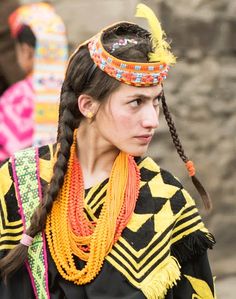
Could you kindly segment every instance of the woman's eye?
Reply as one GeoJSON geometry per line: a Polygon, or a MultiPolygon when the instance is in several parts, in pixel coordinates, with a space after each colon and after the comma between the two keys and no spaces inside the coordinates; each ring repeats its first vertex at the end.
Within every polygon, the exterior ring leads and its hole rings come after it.
{"type": "Polygon", "coordinates": [[[160,103],[160,102],[159,98],[156,98],[153,102],[153,106],[156,107],[158,107],[160,103]]]}
{"type": "Polygon", "coordinates": [[[130,105],[133,107],[138,107],[142,102],[142,100],[140,99],[136,99],[132,101],[131,100],[130,105]]]}

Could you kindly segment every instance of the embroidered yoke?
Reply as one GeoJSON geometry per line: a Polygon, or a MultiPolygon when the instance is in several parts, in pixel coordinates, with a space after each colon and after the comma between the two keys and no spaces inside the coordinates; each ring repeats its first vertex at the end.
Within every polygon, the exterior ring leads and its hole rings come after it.
{"type": "MultiPolygon", "coordinates": [[[[41,261],[45,267],[38,266],[42,273],[37,273],[36,286],[40,280],[42,289],[40,293],[34,287],[34,294],[25,268],[21,269],[8,284],[12,289],[10,293],[0,281],[0,290],[1,298],[6,299],[15,298],[14,287],[18,278],[24,277],[28,292],[27,298],[66,298],[70,299],[81,298],[93,299],[98,298],[111,299],[115,298],[152,299],[171,299],[175,298],[188,299],[200,298],[205,299],[214,299],[213,281],[206,253],[206,248],[211,248],[214,243],[214,238],[205,227],[193,200],[177,179],[168,172],[160,168],[151,158],[147,157],[138,163],[141,175],[140,193],[133,215],[118,241],[107,256],[101,271],[95,279],[90,284],[82,286],[75,285],[71,282],[65,281],[59,274],[53,261],[42,234],[38,235],[32,247],[36,244],[40,244],[42,250],[41,261]]],[[[22,233],[25,228],[24,218],[19,215],[18,210],[21,206],[19,199],[17,172],[16,167],[18,159],[11,158],[8,162],[3,165],[0,171],[0,197],[1,221],[0,258],[4,256],[7,251],[19,243],[22,233]]],[[[86,191],[85,203],[85,211],[90,219],[96,221],[102,208],[108,180],[86,191]]],[[[48,183],[52,174],[52,156],[53,150],[52,146],[39,147],[39,158],[38,162],[40,178],[40,183],[37,192],[45,187],[48,183]]],[[[32,149],[31,153],[37,163],[37,150],[32,149]]],[[[83,267],[83,261],[76,260],[79,267],[83,267]]],[[[30,280],[35,281],[35,275],[34,270],[30,280]]],[[[24,157],[27,152],[22,152],[19,157],[24,157]]],[[[28,261],[32,264],[31,254],[28,261]]],[[[37,181],[37,174],[35,170],[35,178],[37,181]]],[[[41,199],[36,196],[37,202],[41,199]]]]}

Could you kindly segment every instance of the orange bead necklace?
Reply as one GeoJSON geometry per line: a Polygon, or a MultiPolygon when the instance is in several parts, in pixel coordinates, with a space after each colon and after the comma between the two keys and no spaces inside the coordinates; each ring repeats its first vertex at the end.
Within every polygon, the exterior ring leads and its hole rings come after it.
{"type": "Polygon", "coordinates": [[[96,223],[89,220],[84,211],[84,187],[81,167],[76,155],[76,133],[75,131],[73,144],[71,147],[70,157],[67,170],[62,187],[47,219],[46,228],[46,234],[50,252],[58,270],[64,279],[72,281],[76,284],[80,285],[88,283],[96,277],[101,269],[105,258],[112,248],[113,244],[117,241],[128,222],[134,210],[139,191],[140,183],[140,173],[133,157],[121,151],[115,160],[112,168],[102,209],[96,223]],[[84,268],[80,270],[75,267],[74,255],[85,262],[84,268]]]}

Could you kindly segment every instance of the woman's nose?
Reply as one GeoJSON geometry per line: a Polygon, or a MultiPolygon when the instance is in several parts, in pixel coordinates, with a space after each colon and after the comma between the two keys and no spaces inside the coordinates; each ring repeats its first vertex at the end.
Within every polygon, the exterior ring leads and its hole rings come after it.
{"type": "Polygon", "coordinates": [[[156,108],[152,106],[152,107],[146,110],[144,114],[142,122],[142,126],[145,128],[151,128],[156,129],[159,125],[159,108],[156,108]]]}

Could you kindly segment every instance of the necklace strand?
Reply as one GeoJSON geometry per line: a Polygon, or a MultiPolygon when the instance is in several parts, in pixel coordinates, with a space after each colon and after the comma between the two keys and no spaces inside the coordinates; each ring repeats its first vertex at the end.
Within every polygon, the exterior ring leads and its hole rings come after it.
{"type": "Polygon", "coordinates": [[[47,218],[46,231],[47,240],[50,252],[58,270],[62,277],[79,285],[88,283],[95,278],[100,271],[106,256],[111,250],[113,245],[119,238],[123,230],[126,226],[134,210],[139,191],[140,181],[140,175],[139,170],[134,160],[130,155],[120,152],[115,161],[112,168],[103,205],[99,216],[96,222],[89,220],[84,211],[84,185],[81,167],[76,155],[76,130],[73,143],[71,149],[67,172],[65,176],[63,185],[54,203],[51,211],[47,218]],[[77,269],[74,260],[75,256],[84,261],[85,265],[81,270],[77,269]]]}

